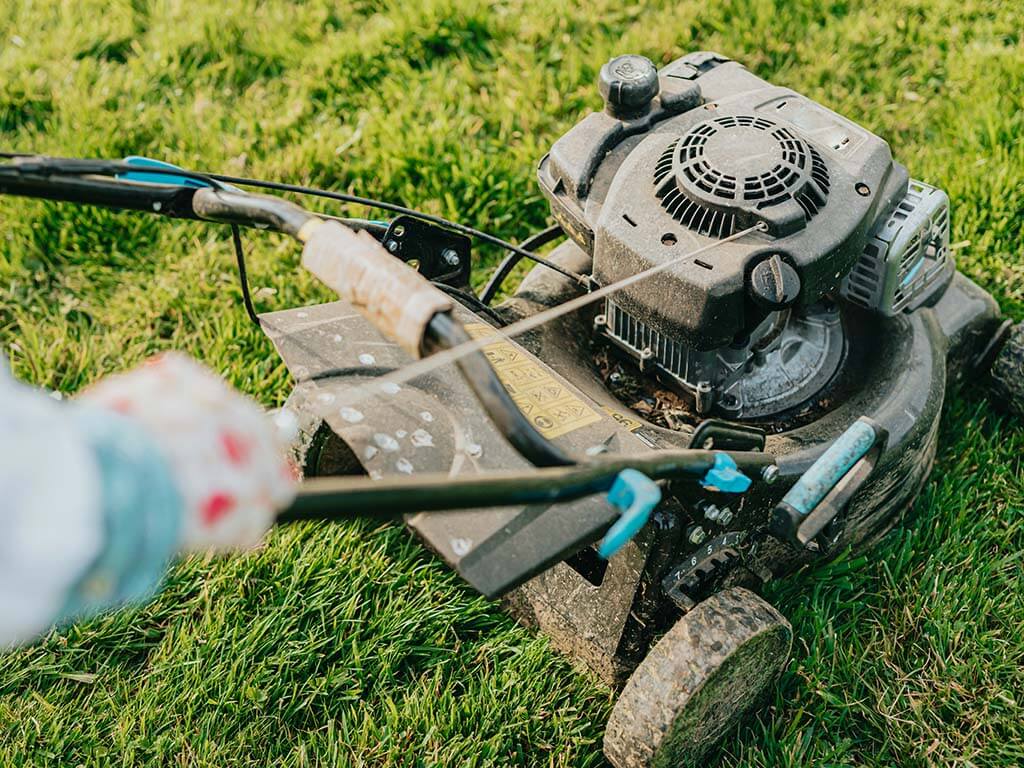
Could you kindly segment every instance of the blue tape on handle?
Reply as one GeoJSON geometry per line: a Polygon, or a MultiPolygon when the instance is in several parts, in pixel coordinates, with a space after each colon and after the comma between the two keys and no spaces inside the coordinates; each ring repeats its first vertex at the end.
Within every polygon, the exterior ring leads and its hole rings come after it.
{"type": "MultiPolygon", "coordinates": [[[[166,174],[158,174],[132,171],[127,173],[118,174],[118,178],[131,181],[176,186],[184,186],[198,188],[205,188],[211,185],[197,179],[186,176],[178,176],[166,174]]],[[[124,159],[124,163],[142,168],[157,168],[169,170],[184,170],[177,166],[166,162],[140,156],[129,156],[124,159]]]]}
{"type": "Polygon", "coordinates": [[[867,421],[857,420],[809,467],[782,500],[802,516],[808,515],[850,470],[874,445],[878,438],[875,430],[867,421]]]}
{"type": "Polygon", "coordinates": [[[647,523],[651,513],[661,500],[661,491],[658,485],[644,474],[634,469],[625,469],[619,473],[607,497],[609,503],[623,511],[618,521],[613,524],[603,539],[598,550],[600,556],[606,559],[610,558],[631,540],[647,523]]]}

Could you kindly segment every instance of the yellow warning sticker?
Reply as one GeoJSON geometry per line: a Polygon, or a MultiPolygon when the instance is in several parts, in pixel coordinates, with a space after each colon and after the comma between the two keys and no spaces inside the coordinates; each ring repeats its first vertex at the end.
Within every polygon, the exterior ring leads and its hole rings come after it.
{"type": "MultiPolygon", "coordinates": [[[[508,341],[498,340],[483,347],[484,353],[519,409],[545,438],[553,438],[601,420],[601,416],[562,383],[557,380],[525,352],[508,341]]],[[[487,325],[474,323],[466,325],[466,330],[472,338],[477,339],[497,334],[497,330],[487,325]]]]}

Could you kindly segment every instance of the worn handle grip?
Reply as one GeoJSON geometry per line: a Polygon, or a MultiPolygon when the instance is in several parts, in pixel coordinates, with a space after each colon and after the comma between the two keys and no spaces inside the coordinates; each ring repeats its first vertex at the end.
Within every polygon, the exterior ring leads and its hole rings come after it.
{"type": "Polygon", "coordinates": [[[452,301],[415,270],[390,254],[371,236],[364,232],[356,232],[334,221],[317,221],[315,225],[304,227],[299,236],[305,243],[302,259],[303,266],[362,313],[382,333],[415,357],[419,358],[426,328],[435,314],[452,310],[452,301]]]}

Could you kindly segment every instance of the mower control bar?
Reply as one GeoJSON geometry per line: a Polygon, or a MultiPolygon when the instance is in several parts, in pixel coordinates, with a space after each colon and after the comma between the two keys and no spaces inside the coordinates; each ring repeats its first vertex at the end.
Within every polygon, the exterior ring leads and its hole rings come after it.
{"type": "MultiPolygon", "coordinates": [[[[197,220],[202,218],[194,212],[192,204],[193,196],[197,190],[193,187],[130,183],[112,178],[108,175],[90,175],[86,172],[70,175],[54,174],[45,163],[32,159],[17,159],[10,165],[0,165],[0,194],[148,212],[175,218],[197,220]]],[[[96,170],[100,166],[88,166],[96,170]]]]}
{"type": "Polygon", "coordinates": [[[452,477],[444,473],[381,481],[349,476],[305,479],[295,502],[277,518],[279,523],[308,519],[392,518],[417,512],[471,510],[487,507],[561,502],[608,491],[622,470],[633,469],[654,480],[702,479],[720,463],[722,455],[728,456],[744,474],[759,478],[765,467],[774,464],[772,456],[759,452],[725,452],[687,449],[656,451],[647,454],[598,460],[590,464],[532,469],[527,471],[489,473],[485,476],[452,477]]]}

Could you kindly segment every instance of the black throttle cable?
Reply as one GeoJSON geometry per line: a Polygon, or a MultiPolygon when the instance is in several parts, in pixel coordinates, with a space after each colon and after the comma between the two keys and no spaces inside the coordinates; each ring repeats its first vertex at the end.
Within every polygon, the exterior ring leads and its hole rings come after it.
{"type": "Polygon", "coordinates": [[[555,271],[583,286],[586,281],[586,276],[572,272],[522,247],[478,229],[437,216],[396,204],[365,197],[304,186],[219,174],[208,174],[209,178],[226,183],[315,196],[374,208],[411,216],[462,233],[512,252],[522,258],[526,258],[555,271]]]}
{"type": "MultiPolygon", "coordinates": [[[[524,256],[518,250],[510,252],[494,271],[479,295],[480,302],[489,306],[505,281],[524,256]]],[[[532,236],[520,244],[519,249],[531,252],[553,241],[564,234],[562,228],[556,224],[532,236]]]]}

